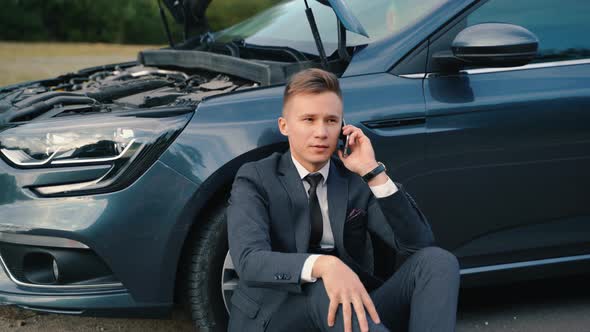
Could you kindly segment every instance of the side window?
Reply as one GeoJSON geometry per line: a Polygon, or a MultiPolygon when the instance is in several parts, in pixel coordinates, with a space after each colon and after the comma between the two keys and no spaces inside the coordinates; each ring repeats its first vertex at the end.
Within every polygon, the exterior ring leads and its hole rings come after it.
{"type": "Polygon", "coordinates": [[[589,17],[590,11],[590,1],[570,0],[490,0],[472,13],[467,18],[467,26],[489,22],[517,24],[533,32],[539,39],[539,47],[538,56],[533,62],[544,62],[570,60],[590,58],[590,21],[589,17]]]}

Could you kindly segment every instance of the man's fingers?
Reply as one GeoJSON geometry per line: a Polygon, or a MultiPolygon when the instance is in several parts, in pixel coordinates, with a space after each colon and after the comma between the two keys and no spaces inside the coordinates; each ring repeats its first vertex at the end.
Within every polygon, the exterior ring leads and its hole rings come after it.
{"type": "Polygon", "coordinates": [[[380,319],[378,315],[378,313],[371,298],[370,297],[366,292],[363,296],[363,303],[367,310],[371,318],[376,324],[380,324],[380,319]]]}
{"type": "Polygon", "coordinates": [[[342,309],[344,325],[344,331],[347,332],[352,332],[352,318],[351,305],[349,301],[347,300],[342,303],[342,309]]]}
{"type": "Polygon", "coordinates": [[[350,134],[352,130],[354,130],[355,127],[351,125],[347,125],[343,127],[342,130],[345,135],[349,135],[350,134]]]}
{"type": "Polygon", "coordinates": [[[353,299],[353,303],[359,324],[360,330],[364,332],[368,332],[368,324],[363,303],[363,302],[360,298],[356,297],[353,299]]]}
{"type": "Polygon", "coordinates": [[[355,145],[359,144],[365,135],[364,134],[360,129],[359,129],[350,134],[349,143],[349,145],[355,145]]]}
{"type": "Polygon", "coordinates": [[[354,133],[350,134],[349,141],[349,145],[354,145],[356,141],[358,134],[356,132],[352,132],[354,133]]]}
{"type": "Polygon", "coordinates": [[[330,327],[334,326],[336,313],[338,308],[338,304],[339,304],[337,301],[331,300],[329,306],[328,313],[327,322],[330,327]]]}
{"type": "Polygon", "coordinates": [[[343,133],[346,135],[350,135],[355,132],[361,132],[362,134],[362,130],[361,129],[351,125],[347,125],[346,127],[343,127],[343,133]]]}
{"type": "Polygon", "coordinates": [[[349,141],[349,145],[355,146],[355,147],[360,143],[361,135],[355,132],[356,133],[351,134],[349,141]]]}

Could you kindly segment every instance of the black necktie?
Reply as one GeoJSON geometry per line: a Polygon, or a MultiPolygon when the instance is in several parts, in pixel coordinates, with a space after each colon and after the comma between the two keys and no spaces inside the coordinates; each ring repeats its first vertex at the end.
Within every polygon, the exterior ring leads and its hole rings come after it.
{"type": "Polygon", "coordinates": [[[310,248],[316,248],[320,246],[320,242],[322,237],[323,229],[323,222],[322,215],[319,202],[316,191],[317,187],[324,177],[319,173],[309,173],[304,179],[311,185],[308,191],[309,197],[309,204],[311,221],[311,225],[310,248]]]}

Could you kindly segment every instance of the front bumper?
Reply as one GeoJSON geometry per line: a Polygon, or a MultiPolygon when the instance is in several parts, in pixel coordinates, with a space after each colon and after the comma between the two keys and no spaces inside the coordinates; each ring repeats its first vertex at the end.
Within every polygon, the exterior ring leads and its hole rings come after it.
{"type": "Polygon", "coordinates": [[[139,316],[162,317],[169,314],[171,305],[166,303],[153,304],[141,303],[136,302],[128,291],[122,287],[98,291],[71,290],[65,291],[27,289],[19,286],[12,280],[3,266],[0,270],[0,305],[16,305],[23,308],[42,312],[66,314],[98,316],[115,316],[128,317],[139,316]]]}
{"type": "Polygon", "coordinates": [[[132,316],[156,317],[168,314],[172,306],[178,260],[185,237],[192,222],[192,215],[186,212],[191,208],[190,201],[197,188],[195,184],[163,163],[156,161],[143,175],[127,188],[116,192],[98,195],[60,198],[39,198],[28,195],[22,184],[31,179],[30,174],[12,169],[0,159],[0,186],[7,195],[0,195],[0,231],[73,240],[83,244],[104,261],[119,282],[119,286],[86,289],[80,288],[56,289],[18,284],[8,272],[5,265],[0,268],[0,303],[18,305],[25,308],[43,311],[85,315],[132,316]]]}

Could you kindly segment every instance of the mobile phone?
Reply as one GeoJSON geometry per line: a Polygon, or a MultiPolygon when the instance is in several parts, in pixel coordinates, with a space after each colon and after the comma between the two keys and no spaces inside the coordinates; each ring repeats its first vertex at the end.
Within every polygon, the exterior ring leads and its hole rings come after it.
{"type": "Polygon", "coordinates": [[[341,130],[339,138],[343,156],[346,157],[348,156],[349,152],[349,135],[344,135],[343,133],[343,129],[342,129],[346,124],[345,120],[343,118],[342,121],[341,130]]]}

